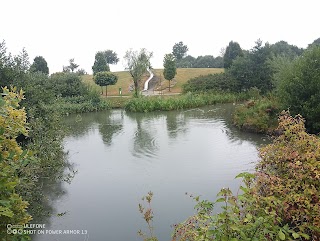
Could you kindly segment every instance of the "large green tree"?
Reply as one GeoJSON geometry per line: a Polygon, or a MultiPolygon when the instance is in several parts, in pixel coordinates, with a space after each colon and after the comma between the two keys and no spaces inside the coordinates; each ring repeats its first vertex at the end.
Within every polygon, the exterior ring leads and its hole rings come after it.
{"type": "Polygon", "coordinates": [[[47,63],[48,62],[44,59],[45,58],[41,56],[37,56],[36,58],[35,56],[33,63],[30,68],[30,71],[33,72],[38,72],[38,71],[48,75],[49,73],[49,69],[47,63]]]}
{"type": "Polygon", "coordinates": [[[150,63],[150,59],[153,55],[152,52],[148,52],[145,48],[143,48],[139,51],[135,51],[131,49],[127,51],[124,57],[125,61],[125,67],[129,72],[133,80],[134,84],[135,92],[135,96],[137,97],[139,93],[139,85],[143,76],[147,70],[147,68],[151,67],[150,63]]]}
{"type": "Polygon", "coordinates": [[[179,43],[176,43],[174,44],[172,53],[173,55],[178,61],[182,59],[187,53],[189,49],[188,48],[186,44],[185,46],[181,40],[179,43]]]}
{"type": "Polygon", "coordinates": [[[308,48],[315,46],[315,45],[320,46],[320,38],[317,39],[313,41],[314,42],[310,44],[309,43],[308,48]]]}
{"type": "Polygon", "coordinates": [[[171,81],[175,76],[177,72],[176,71],[176,64],[175,59],[173,55],[174,54],[166,54],[164,57],[163,63],[164,69],[163,74],[165,79],[169,81],[169,90],[170,92],[171,82],[171,81]]]}
{"type": "Polygon", "coordinates": [[[94,75],[98,73],[99,72],[110,71],[109,65],[108,64],[106,60],[106,58],[103,52],[100,51],[95,54],[95,61],[93,66],[92,67],[93,73],[94,75]]]}
{"type": "Polygon", "coordinates": [[[176,59],[176,66],[179,68],[194,68],[196,63],[196,58],[190,55],[187,55],[187,56],[179,60],[176,59]]]}
{"type": "Polygon", "coordinates": [[[224,68],[229,68],[232,64],[233,61],[239,56],[243,56],[243,52],[239,44],[239,43],[231,41],[230,41],[228,46],[227,46],[225,51],[224,54],[223,58],[224,62],[224,68]]]}
{"type": "Polygon", "coordinates": [[[272,78],[273,70],[269,62],[272,55],[271,54],[270,46],[267,42],[263,47],[262,42],[259,38],[254,47],[248,53],[243,56],[238,56],[233,62],[231,66],[228,71],[238,84],[239,91],[245,91],[253,87],[260,89],[262,93],[266,93],[272,89],[272,78]]]}
{"type": "Polygon", "coordinates": [[[306,120],[306,126],[309,131],[316,133],[320,132],[320,46],[315,46],[306,50],[303,55],[290,63],[286,62],[279,66],[278,70],[274,76],[275,77],[276,89],[278,95],[285,108],[288,108],[292,114],[301,114],[306,120]]]}
{"type": "Polygon", "coordinates": [[[279,41],[274,44],[270,45],[271,51],[272,52],[274,56],[285,56],[291,58],[291,59],[296,57],[302,54],[303,53],[303,49],[301,48],[296,47],[298,46],[288,44],[286,41],[279,41]]]}
{"type": "Polygon", "coordinates": [[[103,72],[99,72],[94,76],[94,80],[97,85],[101,86],[102,93],[103,95],[103,86],[106,86],[106,97],[107,95],[107,87],[108,85],[112,85],[116,84],[117,80],[118,80],[118,76],[115,75],[110,72],[105,71],[103,72]]]}
{"type": "Polygon", "coordinates": [[[26,73],[27,74],[28,72],[30,67],[29,58],[27,51],[23,48],[19,55],[14,56],[9,52],[7,52],[6,44],[4,40],[0,43],[0,86],[2,87],[4,86],[15,85],[16,80],[23,79],[26,73]]]}
{"type": "Polygon", "coordinates": [[[105,50],[107,51],[103,51],[103,53],[105,57],[107,64],[117,64],[119,62],[119,58],[117,57],[117,53],[111,50],[105,50]]]}

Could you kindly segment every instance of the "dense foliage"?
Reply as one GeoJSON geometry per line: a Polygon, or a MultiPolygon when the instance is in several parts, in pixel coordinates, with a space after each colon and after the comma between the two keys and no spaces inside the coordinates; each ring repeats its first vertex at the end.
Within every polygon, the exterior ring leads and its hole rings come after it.
{"type": "Polygon", "coordinates": [[[291,59],[301,55],[302,54],[304,50],[293,45],[288,44],[286,41],[279,41],[274,44],[270,45],[271,51],[274,56],[285,56],[291,59]]]}
{"type": "Polygon", "coordinates": [[[184,84],[183,88],[183,92],[186,93],[190,91],[191,92],[205,92],[214,90],[217,91],[222,91],[237,92],[238,90],[237,82],[234,80],[230,74],[226,72],[227,73],[208,74],[210,75],[200,76],[196,77],[189,80],[184,84]]]}
{"type": "Polygon", "coordinates": [[[30,67],[30,71],[33,72],[37,72],[37,71],[41,72],[45,74],[49,74],[49,69],[47,63],[48,62],[44,59],[45,58],[41,56],[37,56],[36,58],[35,56],[33,63],[30,67]]]}
{"type": "Polygon", "coordinates": [[[278,66],[277,72],[274,77],[275,81],[276,89],[278,96],[285,108],[289,108],[291,113],[296,114],[301,114],[306,120],[306,125],[309,131],[316,133],[320,131],[320,58],[320,46],[314,46],[304,52],[303,56],[291,62],[285,62],[278,66]]]}
{"type": "Polygon", "coordinates": [[[223,57],[224,67],[225,68],[229,68],[232,64],[235,59],[239,56],[243,56],[243,52],[239,44],[239,43],[231,41],[230,40],[229,44],[226,49],[223,57]]]}
{"type": "Polygon", "coordinates": [[[28,167],[29,162],[33,162],[31,153],[27,150],[23,150],[17,143],[16,138],[21,134],[28,135],[27,118],[25,110],[19,107],[19,102],[23,99],[23,95],[22,91],[16,93],[15,90],[11,91],[4,87],[3,92],[4,97],[0,97],[0,131],[1,135],[0,142],[0,220],[0,240],[12,240],[10,236],[7,233],[7,224],[13,224],[22,225],[27,223],[31,220],[31,216],[27,212],[28,202],[25,202],[17,190],[17,187],[22,180],[21,178],[23,172],[29,172],[28,167]]]}
{"type": "Polygon", "coordinates": [[[81,79],[77,74],[73,73],[54,73],[56,74],[52,74],[48,80],[48,85],[49,89],[51,89],[55,95],[55,96],[59,96],[64,97],[82,95],[86,94],[87,90],[87,87],[83,84],[81,79]]]}
{"type": "Polygon", "coordinates": [[[263,94],[271,90],[272,90],[272,78],[273,70],[268,63],[271,56],[270,46],[267,42],[263,47],[262,45],[262,41],[258,40],[252,50],[247,54],[242,57],[236,58],[232,63],[231,67],[229,68],[229,72],[232,76],[237,82],[240,90],[245,91],[253,87],[259,88],[263,94]]]}
{"type": "Polygon", "coordinates": [[[184,45],[182,41],[179,42],[174,44],[172,51],[172,53],[175,58],[175,59],[179,60],[181,59],[185,56],[189,49],[188,49],[187,45],[184,45]]]}
{"type": "Polygon", "coordinates": [[[93,67],[92,65],[92,70],[94,75],[99,72],[108,71],[110,71],[110,68],[106,60],[105,56],[103,52],[98,52],[95,55],[95,59],[93,67]]]}
{"type": "MultiPolygon", "coordinates": [[[[233,117],[234,124],[241,129],[247,131],[258,133],[265,133],[272,134],[278,123],[277,120],[278,113],[279,115],[280,109],[279,104],[276,99],[271,96],[267,97],[262,97],[258,96],[258,98],[254,98],[249,100],[243,104],[236,107],[233,117]]],[[[258,89],[253,89],[249,91],[257,90],[258,89]]]]}
{"type": "Polygon", "coordinates": [[[223,68],[223,58],[219,56],[215,58],[215,57],[211,55],[199,56],[196,58],[190,55],[186,55],[188,56],[182,58],[182,59],[175,61],[177,62],[176,64],[178,68],[223,68]]]}
{"type": "Polygon", "coordinates": [[[107,51],[103,51],[103,53],[105,57],[107,64],[117,64],[119,62],[119,58],[117,57],[117,53],[111,50],[105,50],[107,51]]]}
{"type": "Polygon", "coordinates": [[[265,199],[265,205],[269,205],[269,208],[276,212],[277,216],[281,219],[281,223],[287,225],[297,233],[303,233],[309,235],[311,240],[319,240],[320,236],[320,161],[320,142],[318,137],[311,135],[307,133],[304,124],[304,119],[299,115],[292,117],[286,112],[283,112],[279,120],[279,125],[277,131],[281,135],[276,138],[272,144],[260,149],[260,155],[261,159],[257,167],[257,188],[259,192],[265,199]],[[267,199],[272,196],[273,202],[267,199]]]}

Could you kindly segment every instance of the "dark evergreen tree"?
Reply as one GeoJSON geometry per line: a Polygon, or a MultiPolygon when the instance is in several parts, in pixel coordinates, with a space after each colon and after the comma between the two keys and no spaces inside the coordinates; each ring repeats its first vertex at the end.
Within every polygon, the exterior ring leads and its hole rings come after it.
{"type": "Polygon", "coordinates": [[[97,52],[95,56],[95,61],[93,66],[92,67],[93,73],[94,75],[98,73],[99,72],[110,71],[109,65],[107,63],[105,56],[103,52],[97,52]]]}
{"type": "Polygon", "coordinates": [[[229,44],[226,48],[223,59],[224,59],[224,68],[230,68],[232,64],[233,61],[239,56],[243,56],[243,53],[241,48],[239,44],[236,42],[231,41],[229,44]]]}
{"type": "Polygon", "coordinates": [[[179,61],[180,60],[185,56],[188,51],[188,48],[186,44],[185,46],[181,40],[179,43],[176,43],[174,44],[172,53],[175,58],[175,59],[179,61]]]}
{"type": "Polygon", "coordinates": [[[47,63],[48,62],[44,59],[45,58],[41,56],[37,56],[36,58],[35,56],[33,63],[30,68],[30,72],[41,72],[48,75],[49,73],[49,69],[47,63]]]}

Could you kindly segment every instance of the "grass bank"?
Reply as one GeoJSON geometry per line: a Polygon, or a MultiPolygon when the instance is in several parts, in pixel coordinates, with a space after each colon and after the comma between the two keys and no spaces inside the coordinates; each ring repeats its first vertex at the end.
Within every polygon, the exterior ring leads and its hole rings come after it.
{"type": "Polygon", "coordinates": [[[136,112],[166,111],[173,110],[185,109],[203,106],[208,105],[212,105],[218,103],[224,103],[242,101],[249,98],[246,94],[224,93],[216,93],[196,94],[188,93],[184,95],[168,96],[161,96],[143,97],[131,99],[126,103],[125,107],[125,111],[136,112]]]}

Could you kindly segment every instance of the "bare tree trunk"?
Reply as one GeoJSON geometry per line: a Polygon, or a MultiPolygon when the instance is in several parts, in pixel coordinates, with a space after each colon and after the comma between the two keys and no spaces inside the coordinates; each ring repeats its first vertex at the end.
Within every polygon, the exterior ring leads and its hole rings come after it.
{"type": "Polygon", "coordinates": [[[134,81],[135,91],[135,96],[138,97],[139,87],[139,82],[138,81],[134,81]]]}
{"type": "Polygon", "coordinates": [[[169,92],[171,92],[170,88],[171,84],[171,80],[169,80],[169,92]]]}

